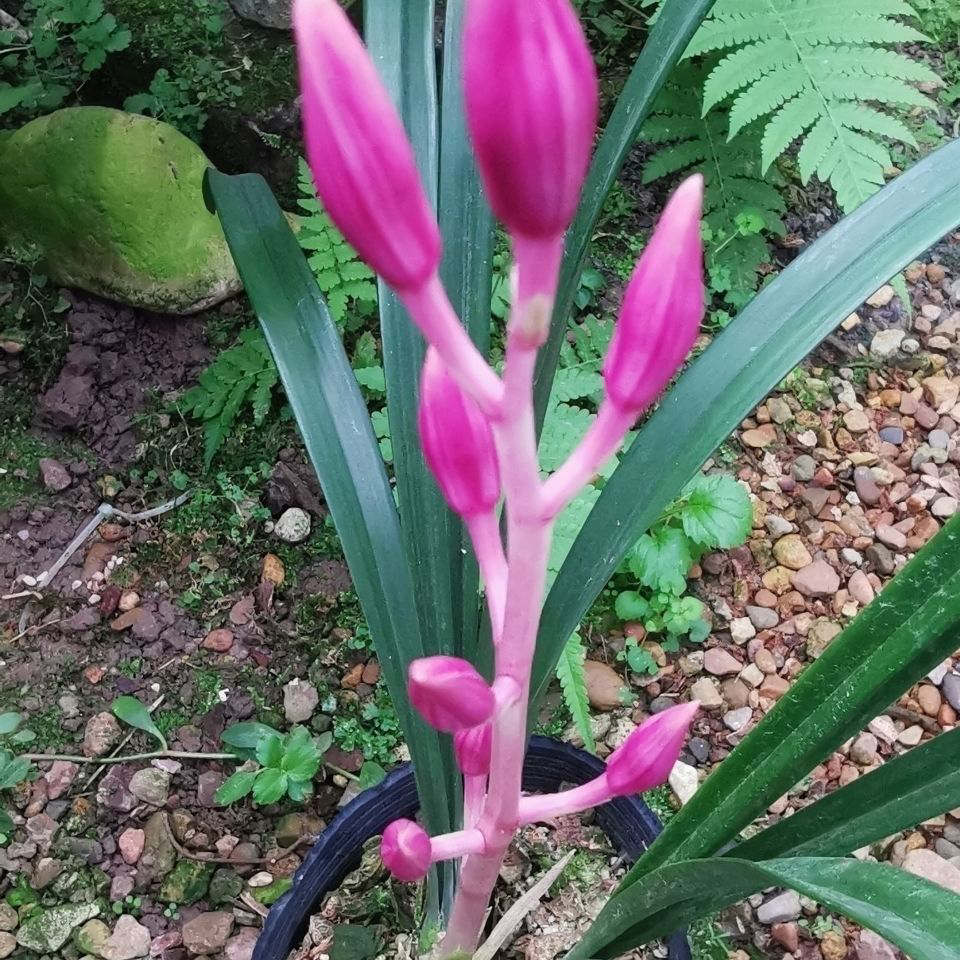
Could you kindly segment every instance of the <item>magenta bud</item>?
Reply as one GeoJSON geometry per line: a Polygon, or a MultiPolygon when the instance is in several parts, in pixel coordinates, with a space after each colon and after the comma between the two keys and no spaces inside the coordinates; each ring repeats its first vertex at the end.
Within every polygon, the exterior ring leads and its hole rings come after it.
{"type": "Polygon", "coordinates": [[[703,177],[697,174],[687,179],[672,196],[635,270],[627,289],[603,370],[607,394],[614,404],[624,412],[638,414],[653,402],[678,370],[696,341],[705,308],[700,220],[703,194],[703,177]]]}
{"type": "Polygon", "coordinates": [[[434,349],[429,347],[421,376],[419,406],[419,430],[425,459],[448,505],[460,516],[469,517],[488,512],[494,508],[500,496],[500,479],[493,435],[488,421],[474,401],[464,393],[450,375],[434,349]]]}
{"type": "Polygon", "coordinates": [[[483,776],[489,773],[491,761],[492,747],[492,724],[486,723],[479,726],[458,730],[454,735],[454,748],[460,770],[466,776],[483,776]]]}
{"type": "Polygon", "coordinates": [[[446,656],[433,656],[412,661],[408,669],[408,691],[411,702],[430,726],[443,732],[451,733],[485,723],[492,716],[495,706],[495,699],[492,689],[474,667],[464,659],[446,656]]]}
{"type": "Polygon", "coordinates": [[[306,153],[319,197],[331,218],[359,255],[397,291],[417,290],[434,275],[440,263],[441,243],[438,225],[418,174],[414,154],[401,121],[362,42],[336,0],[294,0],[293,21],[297,45],[306,153]]]}
{"type": "Polygon", "coordinates": [[[582,27],[569,0],[468,0],[465,40],[465,89],[468,123],[478,163],[492,209],[512,233],[532,238],[552,237],[564,233],[574,216],[593,147],[598,115],[598,88],[596,71],[582,27]]]}
{"type": "Polygon", "coordinates": [[[398,819],[390,824],[383,833],[380,850],[382,862],[399,881],[412,882],[422,879],[427,873],[431,865],[431,841],[427,833],[415,822],[405,819],[398,819]]]}
{"type": "Polygon", "coordinates": [[[641,793],[665,783],[683,746],[691,723],[700,706],[694,701],[670,708],[651,717],[635,730],[607,761],[606,776],[607,783],[614,796],[641,793]]]}

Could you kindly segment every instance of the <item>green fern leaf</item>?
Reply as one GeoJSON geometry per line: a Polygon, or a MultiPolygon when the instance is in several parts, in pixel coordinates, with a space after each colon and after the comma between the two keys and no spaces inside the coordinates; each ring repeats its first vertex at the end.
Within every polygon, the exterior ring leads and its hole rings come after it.
{"type": "Polygon", "coordinates": [[[556,671],[565,702],[571,714],[575,726],[587,749],[592,752],[596,752],[596,746],[592,731],[584,667],[586,651],[579,634],[573,634],[563,649],[556,671]]]}
{"type": "Polygon", "coordinates": [[[821,116],[822,102],[814,91],[806,91],[782,107],[767,124],[764,130],[761,142],[762,165],[764,170],[768,170],[779,155],[783,153],[797,137],[802,136],[817,120],[821,116]]]}
{"type": "Polygon", "coordinates": [[[596,370],[581,366],[561,367],[557,372],[554,383],[553,392],[556,401],[567,403],[571,401],[582,400],[594,398],[603,393],[604,385],[602,375],[596,370]]]}

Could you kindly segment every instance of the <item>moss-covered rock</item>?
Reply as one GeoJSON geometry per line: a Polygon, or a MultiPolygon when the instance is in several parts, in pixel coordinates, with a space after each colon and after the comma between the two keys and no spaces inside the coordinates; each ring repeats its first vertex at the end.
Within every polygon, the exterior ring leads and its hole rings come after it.
{"type": "Polygon", "coordinates": [[[98,906],[94,904],[61,905],[37,913],[24,922],[17,931],[17,942],[20,946],[41,954],[58,952],[67,941],[75,928],[98,915],[100,911],[98,906]]]}
{"type": "Polygon", "coordinates": [[[154,119],[103,107],[66,108],[32,121],[0,141],[0,232],[13,243],[36,245],[45,257],[48,274],[57,282],[139,307],[170,313],[188,313],[210,306],[240,291],[240,283],[217,218],[206,209],[202,194],[202,178],[210,163],[197,145],[170,126],[154,119]]]}
{"type": "Polygon", "coordinates": [[[179,860],[173,870],[165,879],[160,892],[160,901],[182,905],[190,905],[204,898],[207,892],[214,869],[211,865],[192,860],[179,860]]]}

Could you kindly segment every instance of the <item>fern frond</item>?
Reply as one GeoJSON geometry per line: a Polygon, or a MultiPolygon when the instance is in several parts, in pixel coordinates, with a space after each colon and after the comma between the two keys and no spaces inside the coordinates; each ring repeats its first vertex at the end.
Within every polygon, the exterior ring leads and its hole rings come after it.
{"type": "Polygon", "coordinates": [[[931,100],[910,84],[937,81],[932,69],[884,46],[928,39],[904,19],[916,16],[913,6],[904,0],[718,0],[685,55],[710,52],[722,55],[704,83],[703,107],[706,111],[731,98],[729,136],[766,117],[762,140],[762,162],[765,170],[796,141],[800,140],[800,169],[806,180],[814,173],[834,186],[844,210],[862,201],[883,183],[883,159],[890,159],[886,141],[892,140],[916,146],[912,132],[889,108],[934,106],[931,100]],[[808,138],[814,138],[809,148],[804,149],[808,138]]]}
{"type": "Polygon", "coordinates": [[[570,711],[575,726],[587,749],[595,753],[596,748],[591,725],[584,666],[586,651],[578,634],[573,634],[565,645],[556,669],[556,673],[566,705],[570,711]]]}

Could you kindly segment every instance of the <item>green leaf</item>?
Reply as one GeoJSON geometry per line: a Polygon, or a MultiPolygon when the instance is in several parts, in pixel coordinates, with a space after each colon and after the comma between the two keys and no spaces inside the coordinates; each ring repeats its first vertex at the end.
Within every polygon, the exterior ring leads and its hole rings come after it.
{"type": "MultiPolygon", "coordinates": [[[[661,89],[699,26],[713,5],[714,0],[665,0],[655,23],[619,97],[596,150],[576,217],[565,238],[565,255],[549,338],[538,359],[536,389],[536,406],[539,424],[543,420],[568,322],[586,263],[588,250],[606,200],[661,89]]],[[[575,628],[575,624],[564,635],[563,644],[575,628]]]]}
{"type": "Polygon", "coordinates": [[[686,587],[686,576],[693,562],[688,540],[683,531],[667,526],[661,526],[640,537],[634,549],[630,562],[631,571],[644,584],[652,589],[681,594],[686,587]]]}
{"type": "Polygon", "coordinates": [[[257,759],[264,767],[280,768],[283,760],[285,748],[283,739],[278,735],[264,737],[258,744],[255,753],[257,759]]]}
{"type": "Polygon", "coordinates": [[[380,765],[373,761],[367,761],[362,764],[358,778],[361,789],[367,789],[375,786],[382,782],[386,775],[385,771],[380,765]]]}
{"type": "Polygon", "coordinates": [[[582,941],[568,954],[566,960],[607,960],[677,928],[671,925],[716,912],[770,886],[786,886],[871,929],[918,960],[947,960],[960,952],[960,896],[934,884],[886,864],[842,859],[802,857],[755,862],[729,859],[693,860],[662,867],[625,891],[616,894],[604,908],[582,941]]]}
{"type": "Polygon", "coordinates": [[[0,810],[0,844],[13,833],[14,828],[14,824],[12,819],[6,811],[0,810]]]}
{"type": "Polygon", "coordinates": [[[820,761],[858,731],[954,650],[960,622],[960,519],[955,517],[885,588],[879,601],[868,606],[795,681],[790,690],[721,764],[671,822],[623,882],[628,885],[662,863],[714,854],[774,801],[790,789],[820,761]]]}
{"type": "Polygon", "coordinates": [[[551,589],[544,608],[534,670],[533,705],[549,684],[563,645],[639,535],[657,520],[703,463],[778,382],[871,293],[960,223],[960,209],[954,201],[960,189],[960,142],[953,142],[930,154],[818,240],[768,285],[688,368],[641,429],[605,488],[551,589]]]}
{"type": "Polygon", "coordinates": [[[26,780],[30,777],[33,768],[31,762],[21,757],[11,757],[7,752],[0,752],[0,790],[9,789],[26,780]]]}
{"type": "Polygon", "coordinates": [[[333,946],[330,951],[330,960],[371,960],[381,952],[383,945],[383,940],[377,928],[342,923],[335,926],[333,946]]]}
{"type": "Polygon", "coordinates": [[[271,767],[260,770],[257,774],[253,789],[254,802],[261,806],[275,803],[281,799],[287,791],[288,781],[287,775],[278,768],[271,767]]]}
{"type": "Polygon", "coordinates": [[[576,728],[589,751],[596,752],[596,746],[592,731],[584,668],[586,652],[579,634],[573,634],[565,647],[557,667],[557,675],[566,704],[572,715],[576,728]]]}
{"type": "Polygon", "coordinates": [[[16,731],[22,721],[21,715],[16,712],[7,712],[0,715],[0,736],[6,736],[16,731]]]}
{"type": "Polygon", "coordinates": [[[750,533],[753,512],[748,493],[733,477],[723,474],[701,475],[694,478],[684,494],[684,501],[680,516],[684,531],[691,540],[709,549],[719,548],[728,549],[742,544],[750,533]]]}
{"type": "Polygon", "coordinates": [[[737,859],[762,860],[788,856],[840,856],[879,841],[960,806],[960,729],[954,729],[898,756],[850,784],[822,798],[734,847],[728,854],[737,859]]]}
{"type": "Polygon", "coordinates": [[[215,794],[215,802],[221,806],[229,806],[246,796],[253,790],[259,771],[237,771],[223,783],[219,787],[215,794]]]}
{"type": "Polygon", "coordinates": [[[130,726],[147,733],[158,741],[163,751],[168,749],[166,739],[153,720],[148,708],[137,699],[131,696],[121,696],[115,700],[112,706],[112,710],[116,717],[130,726]]]}
{"type": "Polygon", "coordinates": [[[650,608],[650,602],[635,591],[629,590],[620,592],[615,602],[615,611],[618,618],[625,622],[642,620],[648,615],[650,608]]]}
{"type": "Polygon", "coordinates": [[[284,216],[262,178],[251,175],[232,178],[209,169],[206,179],[234,258],[252,304],[261,321],[302,436],[323,488],[403,731],[419,776],[431,778],[421,783],[426,825],[432,834],[454,829],[450,808],[436,788],[437,771],[446,767],[438,733],[428,728],[411,709],[406,696],[406,668],[410,661],[426,654],[406,549],[395,504],[365,403],[335,327],[319,295],[315,281],[284,216]]]}
{"type": "Polygon", "coordinates": [[[312,781],[319,766],[320,758],[317,747],[309,733],[304,727],[298,727],[290,735],[287,741],[281,767],[291,781],[312,781]]]}

